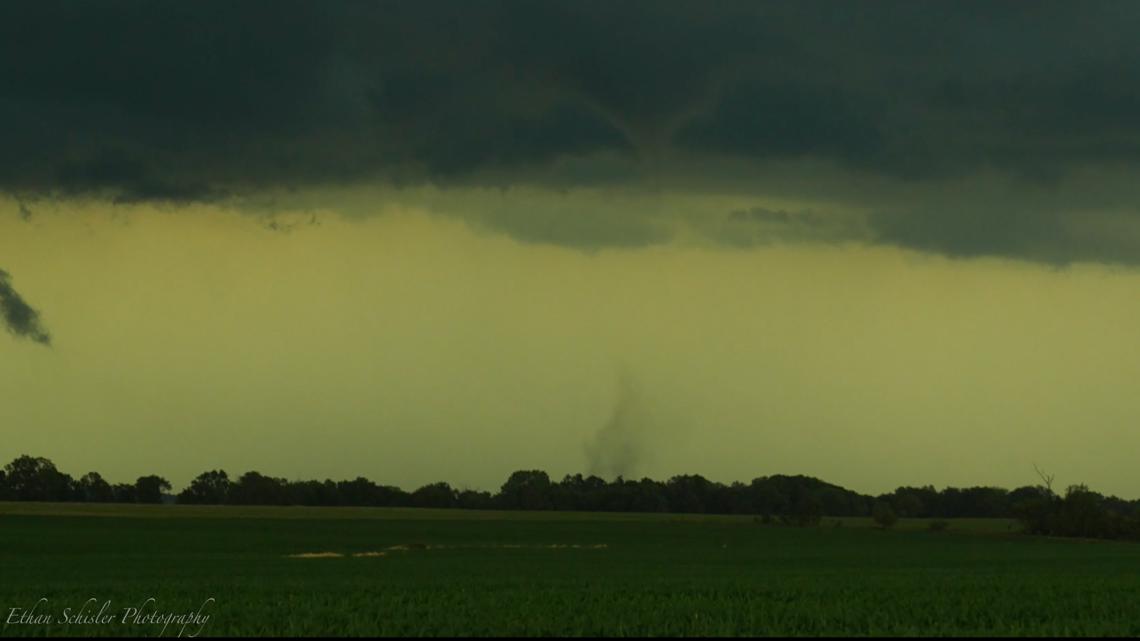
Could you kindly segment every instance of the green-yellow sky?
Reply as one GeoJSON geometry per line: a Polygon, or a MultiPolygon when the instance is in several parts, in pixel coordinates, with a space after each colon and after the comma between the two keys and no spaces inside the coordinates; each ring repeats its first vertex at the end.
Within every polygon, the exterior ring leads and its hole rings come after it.
{"type": "MultiPolygon", "coordinates": [[[[636,401],[620,436],[638,453],[626,474],[659,478],[687,472],[726,482],[777,473],[808,474],[867,493],[907,484],[1017,486],[1036,482],[1034,463],[1056,474],[1058,484],[1084,482],[1101,491],[1135,498],[1140,481],[1140,397],[1134,390],[1140,375],[1140,272],[1081,264],[1062,269],[998,259],[951,260],[885,246],[797,239],[737,246],[686,239],[594,249],[519,240],[486,223],[485,194],[459,194],[454,201],[475,203],[468,217],[346,194],[341,207],[277,218],[279,231],[267,229],[265,216],[220,206],[109,205],[94,201],[61,201],[22,221],[16,200],[0,201],[0,256],[22,294],[40,311],[55,340],[51,350],[27,341],[0,340],[0,455],[45,455],[74,476],[95,469],[114,482],[158,472],[179,488],[205,469],[252,470],[289,478],[368,478],[410,489],[431,481],[495,490],[512,470],[542,468],[554,476],[591,470],[586,448],[613,412],[623,368],[637,385],[636,401]]],[[[731,203],[710,196],[689,204],[724,211],[731,203]]],[[[552,204],[565,195],[531,194],[527,202],[552,204]]],[[[654,208],[660,200],[632,198],[621,206],[654,208]]]]}

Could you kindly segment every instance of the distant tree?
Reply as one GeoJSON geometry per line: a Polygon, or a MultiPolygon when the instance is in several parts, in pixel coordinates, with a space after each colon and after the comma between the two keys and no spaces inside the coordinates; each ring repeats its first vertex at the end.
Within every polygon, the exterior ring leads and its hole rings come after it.
{"type": "Polygon", "coordinates": [[[728,485],[717,483],[713,484],[711,504],[707,509],[719,514],[754,514],[755,510],[752,504],[752,498],[749,486],[739,482],[734,482],[728,485]]]}
{"type": "Polygon", "coordinates": [[[1055,476],[1054,474],[1048,474],[1040,468],[1035,462],[1033,466],[1036,473],[1042,481],[1042,487],[1045,493],[1049,495],[1055,495],[1052,489],[1052,486],[1054,482],[1055,476]]]}
{"type": "Polygon", "coordinates": [[[112,488],[113,502],[118,503],[133,503],[137,502],[137,487],[132,484],[120,483],[114,485],[112,488]]]}
{"type": "Polygon", "coordinates": [[[581,498],[582,504],[578,509],[589,511],[599,511],[603,510],[606,503],[606,495],[609,490],[610,484],[604,479],[596,475],[592,474],[581,480],[581,498]]]}
{"type": "Polygon", "coordinates": [[[1052,529],[1052,517],[1054,510],[1053,503],[1059,499],[1043,486],[1019,488],[1010,494],[1014,516],[1021,522],[1023,531],[1029,534],[1045,534],[1052,529]]]}
{"type": "Polygon", "coordinates": [[[327,479],[317,485],[316,492],[319,501],[318,505],[334,506],[346,504],[344,500],[341,496],[338,484],[330,479],[327,479]]]}
{"type": "Polygon", "coordinates": [[[1063,497],[1055,494],[1052,490],[1053,477],[1037,470],[1044,483],[1032,489],[1020,488],[1013,493],[1019,497],[1014,509],[1026,533],[1071,537],[1140,539],[1140,515],[1132,510],[1130,503],[1111,497],[1107,498],[1082,484],[1069,486],[1063,497]]]}
{"type": "Polygon", "coordinates": [[[581,490],[582,474],[577,474],[573,476],[567,475],[558,483],[552,485],[550,496],[554,510],[581,511],[584,497],[581,490]]]}
{"type": "MultiPolygon", "coordinates": [[[[994,487],[946,488],[937,492],[932,486],[899,488],[876,499],[805,475],[758,477],[747,485],[737,482],[726,485],[695,475],[677,475],[665,482],[617,478],[610,482],[596,476],[568,475],[556,484],[541,470],[515,471],[496,495],[468,489],[458,491],[445,482],[426,485],[409,494],[396,486],[380,485],[362,476],[350,481],[287,481],[250,471],[233,483],[223,470],[201,473],[176,497],[180,503],[222,504],[404,506],[477,509],[560,510],[761,514],[760,523],[772,523],[776,514],[785,524],[810,525],[819,523],[823,516],[871,516],[883,528],[894,526],[899,516],[930,518],[929,530],[945,529],[951,517],[1018,517],[1027,533],[1061,536],[1140,539],[1140,499],[1131,501],[1094,492],[1084,485],[1071,485],[1061,497],[1052,491],[1053,477],[1035,467],[1044,484],[1008,490],[994,487]]],[[[171,485],[159,475],[142,476],[133,484],[110,484],[94,471],[77,480],[58,470],[50,460],[23,455],[0,469],[0,500],[161,502],[171,485]]]]}
{"type": "Polygon", "coordinates": [[[112,502],[114,499],[114,493],[110,484],[102,478],[100,474],[96,472],[89,472],[79,479],[77,484],[84,501],[91,502],[112,502]]]}
{"type": "Polygon", "coordinates": [[[896,512],[903,517],[909,517],[913,518],[922,515],[924,511],[922,500],[912,492],[905,492],[901,494],[896,494],[894,505],[896,512]]]}
{"type": "Polygon", "coordinates": [[[898,519],[896,514],[890,503],[884,500],[880,500],[875,503],[872,508],[872,517],[875,523],[884,528],[890,528],[894,526],[898,519]]]}
{"type": "Polygon", "coordinates": [[[458,506],[458,492],[445,482],[439,482],[426,485],[415,490],[410,497],[411,505],[415,507],[436,508],[452,508],[458,506]]]}
{"type": "Polygon", "coordinates": [[[409,493],[397,486],[387,485],[379,485],[375,505],[383,506],[400,507],[406,507],[411,505],[411,498],[409,493]]]}
{"type": "Polygon", "coordinates": [[[963,496],[967,507],[963,511],[962,516],[970,516],[984,518],[1003,518],[1011,515],[1011,508],[1007,490],[996,487],[976,487],[963,490],[963,496]]]}
{"type": "Polygon", "coordinates": [[[632,500],[632,493],[628,483],[620,474],[612,483],[608,483],[601,492],[600,499],[596,502],[598,506],[602,511],[611,512],[623,512],[630,511],[630,504],[632,500]]]}
{"type": "Polygon", "coordinates": [[[6,485],[10,494],[14,499],[22,501],[66,501],[78,499],[73,480],[69,475],[59,472],[49,459],[24,455],[17,458],[5,466],[6,485]]]}
{"type": "Polygon", "coordinates": [[[1123,516],[1129,516],[1137,513],[1132,503],[1113,495],[1114,496],[1101,497],[1101,503],[1107,510],[1115,514],[1123,516]]]}
{"type": "Polygon", "coordinates": [[[929,515],[941,517],[952,517],[1005,518],[1013,515],[1012,501],[1007,490],[1002,488],[990,487],[948,488],[938,494],[936,502],[938,509],[929,515]]]}
{"type": "Polygon", "coordinates": [[[669,507],[664,490],[660,483],[644,477],[642,480],[632,484],[630,507],[631,511],[652,513],[668,511],[669,507]]]}
{"type": "Polygon", "coordinates": [[[380,498],[379,486],[370,480],[363,477],[359,477],[350,481],[337,481],[337,492],[343,505],[354,506],[379,506],[384,504],[380,498]]]}
{"type": "Polygon", "coordinates": [[[665,492],[671,513],[705,513],[713,487],[711,483],[701,475],[678,475],[669,479],[665,486],[665,492]]]}
{"type": "Polygon", "coordinates": [[[285,505],[289,502],[286,488],[287,482],[282,479],[278,479],[266,476],[255,471],[251,471],[244,474],[231,486],[227,501],[232,504],[251,505],[285,505]]]}
{"type": "Polygon", "coordinates": [[[766,477],[761,477],[753,480],[750,486],[753,508],[758,514],[768,517],[767,521],[772,521],[774,516],[785,514],[790,510],[790,499],[782,490],[778,482],[766,477]]]}
{"type": "Polygon", "coordinates": [[[1024,486],[1015,489],[1009,492],[1008,496],[1011,506],[1016,506],[1021,503],[1028,500],[1035,500],[1049,497],[1050,492],[1042,486],[1024,486]]]}
{"type": "Polygon", "coordinates": [[[921,487],[900,487],[895,490],[890,500],[898,515],[910,517],[929,517],[942,515],[943,508],[939,492],[932,486],[928,485],[921,487]]]}
{"type": "Polygon", "coordinates": [[[203,473],[194,479],[189,486],[180,493],[177,498],[178,503],[193,504],[222,504],[227,502],[232,485],[226,472],[222,470],[215,470],[203,473]]]}
{"type": "Polygon", "coordinates": [[[823,515],[823,504],[819,497],[813,492],[803,491],[796,500],[793,510],[794,522],[801,527],[814,526],[819,524],[823,515]]]}
{"type": "Polygon", "coordinates": [[[822,502],[822,513],[831,516],[856,516],[862,512],[862,503],[858,495],[842,488],[832,486],[818,489],[812,493],[822,502]]]}
{"type": "Polygon", "coordinates": [[[468,490],[459,491],[457,499],[457,507],[464,509],[476,509],[485,510],[494,508],[494,501],[492,496],[489,492],[483,491],[468,490]]]}
{"type": "Polygon", "coordinates": [[[135,484],[136,492],[136,501],[139,503],[158,504],[163,502],[163,492],[171,490],[171,484],[165,478],[155,475],[142,476],[138,478],[135,484]]]}
{"type": "Polygon", "coordinates": [[[319,500],[319,490],[322,484],[318,481],[314,480],[308,481],[291,481],[287,482],[284,490],[287,498],[286,499],[287,503],[291,505],[301,505],[310,506],[323,505],[319,500]]]}
{"type": "Polygon", "coordinates": [[[1059,511],[1056,518],[1057,534],[1064,536],[1095,538],[1113,538],[1113,523],[1109,513],[1103,504],[1103,497],[1098,493],[1092,491],[1084,484],[1068,486],[1064,498],[1058,503],[1059,511]]]}
{"type": "Polygon", "coordinates": [[[609,484],[603,479],[594,475],[584,478],[582,474],[565,475],[561,482],[551,487],[549,496],[552,508],[558,510],[595,511],[603,511],[610,502],[608,498],[609,484]]]}
{"type": "Polygon", "coordinates": [[[546,472],[539,470],[515,471],[501,487],[497,500],[501,507],[507,509],[530,510],[539,510],[552,509],[553,503],[551,496],[552,484],[546,472]]]}
{"type": "Polygon", "coordinates": [[[1057,514],[1061,500],[1052,489],[1055,476],[1046,473],[1034,463],[1034,469],[1042,483],[1038,485],[1019,488],[1009,494],[1013,514],[1021,523],[1024,532],[1028,534],[1053,534],[1057,528],[1057,514]]]}
{"type": "Polygon", "coordinates": [[[656,483],[648,479],[640,481],[628,480],[619,476],[611,483],[607,484],[599,491],[602,497],[600,501],[588,501],[592,506],[603,511],[620,512],[659,512],[668,510],[668,504],[662,488],[656,483]]]}
{"type": "Polygon", "coordinates": [[[336,506],[342,504],[337,485],[334,481],[327,479],[323,481],[312,480],[306,481],[290,481],[285,483],[284,491],[286,504],[293,505],[320,506],[336,506]]]}
{"type": "Polygon", "coordinates": [[[775,475],[753,479],[749,489],[749,494],[756,513],[771,516],[778,515],[782,521],[792,524],[798,523],[804,506],[813,506],[818,499],[822,514],[830,516],[865,516],[869,514],[871,498],[810,476],[798,475],[775,475]],[[814,498],[805,499],[808,494],[814,498]]]}
{"type": "Polygon", "coordinates": [[[398,487],[378,485],[370,480],[363,477],[359,477],[351,481],[341,481],[336,484],[338,494],[343,505],[362,506],[405,506],[409,504],[409,495],[398,487]]]}

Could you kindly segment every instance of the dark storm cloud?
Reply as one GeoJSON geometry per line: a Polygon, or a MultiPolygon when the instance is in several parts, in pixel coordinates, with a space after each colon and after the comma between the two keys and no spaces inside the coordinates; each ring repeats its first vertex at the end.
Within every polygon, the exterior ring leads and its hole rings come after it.
{"type": "Polygon", "coordinates": [[[888,206],[870,215],[867,224],[879,242],[960,258],[995,256],[1015,257],[1060,266],[1082,261],[1121,264],[1140,264],[1140,190],[1135,184],[1123,185],[1106,182],[1069,190],[1029,185],[1011,193],[955,194],[888,206]]]}
{"type": "Polygon", "coordinates": [[[50,346],[52,337],[43,329],[38,312],[24,301],[11,285],[11,276],[5,271],[0,269],[0,314],[8,331],[13,335],[20,338],[27,338],[41,344],[50,346]]]}
{"type": "MultiPolygon", "coordinates": [[[[508,186],[557,161],[598,156],[626,158],[633,181],[652,174],[658,157],[681,158],[699,176],[708,157],[728,157],[759,166],[805,159],[830,163],[843,171],[925,185],[997,170],[1038,185],[1054,184],[1083,169],[1140,165],[1140,5],[1133,2],[717,2],[637,1],[465,2],[123,1],[67,2],[36,0],[0,4],[0,189],[19,196],[95,194],[125,202],[145,200],[202,201],[258,190],[382,180],[399,184],[497,181],[508,186]]],[[[988,234],[981,213],[960,215],[955,207],[927,207],[914,195],[870,218],[886,241],[956,254],[1017,252],[1017,242],[988,234]]],[[[1064,257],[1068,227],[1016,200],[998,216],[1012,234],[1038,235],[1064,257]]],[[[561,177],[574,185],[614,180],[580,162],[561,177]]]]}
{"type": "Polygon", "coordinates": [[[4,39],[0,45],[0,121],[6,143],[0,163],[0,184],[12,192],[107,193],[123,200],[196,200],[257,187],[351,181],[379,173],[398,180],[446,177],[486,165],[531,163],[560,154],[628,146],[622,133],[595,105],[547,79],[528,48],[556,51],[562,46],[535,39],[528,27],[547,24],[556,16],[536,16],[532,26],[503,4],[434,3],[276,2],[168,2],[4,3],[0,11],[4,39]]]}
{"type": "Polygon", "coordinates": [[[776,243],[799,242],[840,242],[848,240],[868,240],[868,231],[861,227],[862,221],[855,218],[821,214],[810,210],[792,212],[784,210],[774,210],[760,207],[732,211],[717,229],[711,232],[713,238],[727,245],[746,247],[776,243]]]}

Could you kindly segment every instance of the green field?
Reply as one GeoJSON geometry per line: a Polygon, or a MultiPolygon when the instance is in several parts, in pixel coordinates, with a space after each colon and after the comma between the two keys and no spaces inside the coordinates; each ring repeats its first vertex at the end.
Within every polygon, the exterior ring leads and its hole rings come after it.
{"type": "Polygon", "coordinates": [[[1140,635],[1140,544],[1031,538],[1014,533],[1009,521],[953,520],[948,532],[930,532],[921,521],[904,521],[888,532],[859,519],[826,519],[819,528],[765,526],[748,517],[559,513],[516,513],[370,508],[270,508],[0,504],[0,615],[37,604],[54,622],[5,625],[3,636],[158,635],[163,624],[110,622],[67,625],[60,621],[65,607],[75,613],[90,598],[117,616],[153,597],[152,610],[182,614],[200,609],[211,617],[204,626],[169,623],[164,636],[273,635],[840,635],[1140,635]],[[293,558],[303,553],[337,553],[337,558],[293,558]]]}

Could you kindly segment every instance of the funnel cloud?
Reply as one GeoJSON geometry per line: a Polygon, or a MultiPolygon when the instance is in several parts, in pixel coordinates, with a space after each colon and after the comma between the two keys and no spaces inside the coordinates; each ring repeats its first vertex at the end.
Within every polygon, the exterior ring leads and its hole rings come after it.
{"type": "Polygon", "coordinates": [[[29,339],[41,344],[51,346],[51,337],[41,324],[39,313],[27,303],[11,285],[11,276],[5,271],[0,269],[0,314],[3,318],[7,330],[16,337],[29,339]]]}
{"type": "Polygon", "coordinates": [[[632,376],[628,370],[624,369],[619,372],[617,393],[612,411],[609,418],[586,445],[586,453],[591,474],[608,478],[625,477],[635,472],[643,457],[641,437],[640,404],[640,396],[632,376]]]}

